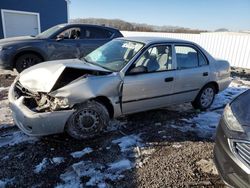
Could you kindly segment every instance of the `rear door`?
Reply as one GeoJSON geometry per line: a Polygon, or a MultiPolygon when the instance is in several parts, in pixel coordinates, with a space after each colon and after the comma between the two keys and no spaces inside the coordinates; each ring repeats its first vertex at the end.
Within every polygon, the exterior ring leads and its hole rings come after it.
{"type": "Polygon", "coordinates": [[[177,103],[189,102],[194,100],[198,93],[201,88],[208,82],[209,78],[210,69],[209,68],[208,62],[204,54],[196,47],[192,45],[180,44],[175,44],[174,49],[175,57],[177,66],[175,83],[173,100],[177,103]]]}
{"type": "Polygon", "coordinates": [[[148,72],[138,74],[134,75],[130,75],[128,70],[127,76],[125,74],[124,81],[122,99],[122,110],[124,114],[132,113],[162,107],[167,105],[171,103],[172,94],[173,90],[173,85],[175,77],[175,71],[172,71],[172,49],[171,45],[157,45],[148,48],[133,65],[132,64],[129,70],[135,67],[142,66],[147,67],[148,72]],[[160,51],[164,51],[165,48],[164,54],[158,52],[160,51]]]}

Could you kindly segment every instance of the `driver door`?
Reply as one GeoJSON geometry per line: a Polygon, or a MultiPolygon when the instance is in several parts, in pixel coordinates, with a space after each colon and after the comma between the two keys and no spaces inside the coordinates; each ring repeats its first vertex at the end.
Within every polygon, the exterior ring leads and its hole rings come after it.
{"type": "Polygon", "coordinates": [[[80,37],[81,29],[80,27],[70,27],[72,28],[68,28],[63,31],[58,35],[57,35],[56,39],[51,39],[51,40],[48,44],[47,48],[48,48],[49,59],[51,60],[64,59],[71,59],[80,57],[81,53],[80,52],[80,37]]]}
{"type": "Polygon", "coordinates": [[[147,72],[140,73],[136,74],[129,74],[129,72],[125,75],[124,80],[122,99],[122,108],[123,114],[126,114],[143,111],[166,106],[166,105],[171,104],[171,101],[175,77],[175,71],[172,71],[172,45],[157,45],[152,47],[148,48],[141,56],[132,66],[129,70],[135,67],[141,66],[145,66],[147,68],[147,72]]]}

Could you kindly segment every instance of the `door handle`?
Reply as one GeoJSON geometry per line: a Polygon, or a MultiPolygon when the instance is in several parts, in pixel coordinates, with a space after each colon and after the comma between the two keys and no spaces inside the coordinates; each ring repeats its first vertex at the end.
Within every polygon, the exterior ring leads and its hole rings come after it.
{"type": "Polygon", "coordinates": [[[174,80],[174,78],[172,77],[167,77],[167,79],[166,77],[164,81],[166,82],[170,82],[174,80]]]}
{"type": "Polygon", "coordinates": [[[204,72],[203,75],[204,76],[208,76],[208,72],[204,72]]]}

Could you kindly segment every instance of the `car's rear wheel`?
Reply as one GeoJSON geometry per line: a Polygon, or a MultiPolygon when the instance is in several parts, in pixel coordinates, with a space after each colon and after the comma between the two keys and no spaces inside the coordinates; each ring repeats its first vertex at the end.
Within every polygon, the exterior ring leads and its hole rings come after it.
{"type": "Polygon", "coordinates": [[[15,65],[16,70],[20,73],[21,72],[25,69],[34,65],[38,63],[42,62],[42,58],[35,54],[31,53],[27,53],[27,54],[20,55],[16,60],[15,65]]]}
{"type": "Polygon", "coordinates": [[[72,137],[76,139],[85,139],[94,137],[100,134],[103,130],[108,124],[109,120],[109,117],[107,109],[102,104],[95,101],[89,101],[87,102],[82,104],[76,107],[76,111],[71,115],[67,122],[66,127],[66,132],[72,137]]]}
{"type": "Polygon", "coordinates": [[[202,89],[199,93],[196,98],[192,103],[192,106],[196,109],[205,110],[210,107],[213,102],[215,95],[216,91],[214,85],[210,84],[209,84],[202,88],[202,89]]]}

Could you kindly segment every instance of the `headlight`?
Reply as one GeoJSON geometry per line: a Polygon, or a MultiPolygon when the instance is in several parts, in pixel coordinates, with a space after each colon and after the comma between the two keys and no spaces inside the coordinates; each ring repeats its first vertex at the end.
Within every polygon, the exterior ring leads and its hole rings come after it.
{"type": "Polygon", "coordinates": [[[227,127],[231,130],[234,131],[240,132],[244,132],[243,128],[242,127],[234,115],[232,111],[230,106],[228,105],[227,105],[224,111],[224,114],[223,115],[226,122],[227,127]]]}

